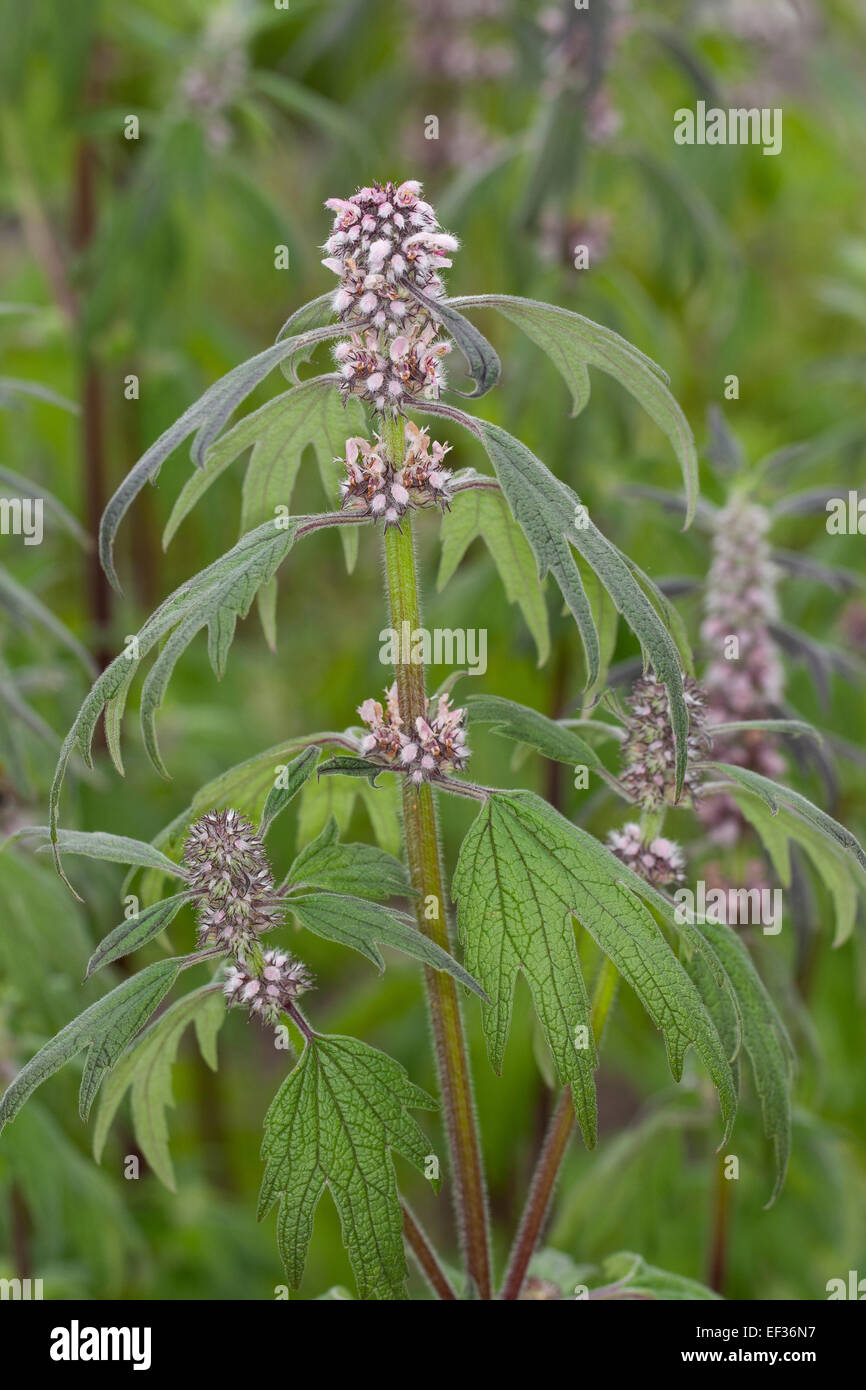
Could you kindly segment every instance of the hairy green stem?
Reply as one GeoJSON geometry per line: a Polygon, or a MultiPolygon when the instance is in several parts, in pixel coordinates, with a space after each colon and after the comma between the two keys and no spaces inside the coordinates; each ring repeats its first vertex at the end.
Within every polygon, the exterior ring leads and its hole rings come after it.
{"type": "MultiPolygon", "coordinates": [[[[529,1264],[539,1239],[549,1208],[559,1171],[576,1119],[570,1087],[563,1091],[550,1123],[533,1176],[527,1201],[511,1252],[500,1296],[502,1300],[515,1300],[520,1297],[529,1264]]],[[[605,956],[600,967],[593,993],[591,1009],[591,1020],[596,1046],[600,1044],[606,1022],[615,998],[619,976],[611,961],[605,956]]]]}
{"type": "Polygon", "coordinates": [[[661,834],[667,807],[663,804],[656,810],[644,809],[640,819],[641,840],[645,843],[649,843],[661,834]]]}
{"type": "MultiPolygon", "coordinates": [[[[492,1296],[486,1191],[458,987],[451,976],[428,968],[424,972],[454,1184],[454,1199],[466,1268],[483,1300],[492,1296]]],[[[403,825],[411,884],[417,895],[415,905],[418,928],[445,950],[451,952],[439,843],[436,809],[430,785],[415,786],[405,777],[403,787],[403,825]]],[[[413,631],[420,626],[420,607],[411,520],[408,511],[401,521],[402,530],[392,526],[385,531],[384,546],[391,624],[399,634],[405,621],[413,631]]],[[[425,672],[421,662],[395,665],[399,709],[405,729],[413,729],[417,718],[426,716],[425,672]]],[[[404,455],[404,421],[385,421],[384,438],[388,459],[399,467],[404,455]]]]}

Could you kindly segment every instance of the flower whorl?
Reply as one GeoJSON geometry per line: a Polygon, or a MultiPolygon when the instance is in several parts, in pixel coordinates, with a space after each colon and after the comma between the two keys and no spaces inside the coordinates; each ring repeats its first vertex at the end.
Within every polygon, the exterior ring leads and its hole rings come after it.
{"type": "Polygon", "coordinates": [[[360,511],[376,520],[383,519],[386,527],[397,523],[408,508],[436,504],[447,511],[451,498],[450,484],[451,472],[441,465],[451,446],[435,441],[431,448],[429,436],[409,420],[406,424],[408,446],[401,468],[395,468],[387,459],[381,437],[377,436],[372,443],[361,437],[347,439],[345,461],[346,477],[341,484],[343,510],[360,511]]]}
{"type": "Polygon", "coordinates": [[[285,951],[271,949],[264,952],[261,974],[255,974],[242,965],[234,964],[228,966],[224,988],[228,1009],[242,1004],[265,1022],[276,1025],[282,1012],[299,996],[314,987],[312,977],[303,963],[293,958],[285,951]]]}
{"type": "MultiPolygon", "coordinates": [[[[659,809],[664,803],[673,804],[675,789],[675,741],[670,719],[668,696],[663,683],[652,673],[640,678],[634,685],[627,702],[629,714],[621,750],[623,771],[621,781],[635,801],[646,809],[659,809]]],[[[705,693],[692,677],[684,676],[683,693],[689,716],[689,730],[687,742],[688,762],[682,792],[694,799],[700,778],[688,765],[706,755],[709,745],[705,724],[705,693]]]]}
{"type": "Polygon", "coordinates": [[[233,809],[208,812],[191,826],[184,846],[183,859],[196,900],[199,945],[215,944],[243,959],[259,934],[275,925],[274,880],[260,836],[250,821],[233,809]]]}
{"type": "Polygon", "coordinates": [[[685,861],[681,848],[674,842],[660,835],[644,842],[641,828],[637,823],[631,822],[624,825],[621,830],[610,830],[607,840],[607,846],[619,859],[630,867],[640,876],[657,887],[663,887],[673,882],[683,882],[685,861]]]}
{"type": "Polygon", "coordinates": [[[464,769],[470,755],[465,739],[465,709],[453,709],[447,695],[428,699],[426,718],[419,716],[411,734],[404,732],[395,683],[386,691],[386,706],[384,711],[380,702],[368,699],[359,707],[358,712],[371,731],[361,739],[361,752],[367,756],[408,772],[413,783],[419,784],[435,776],[464,769]]]}
{"type": "Polygon", "coordinates": [[[332,233],[323,249],[328,253],[321,263],[341,278],[332,306],[352,331],[334,350],[344,394],[357,394],[381,412],[399,413],[407,399],[437,399],[444,380],[442,362],[452,344],[438,338],[439,326],[417,294],[436,301],[444,297],[444,287],[438,271],[453,264],[447,254],[459,248],[457,239],[440,229],[433,208],[420,197],[421,183],[412,179],[395,186],[391,181],[362,188],[348,199],[329,198],[325,205],[336,213],[332,233]]]}

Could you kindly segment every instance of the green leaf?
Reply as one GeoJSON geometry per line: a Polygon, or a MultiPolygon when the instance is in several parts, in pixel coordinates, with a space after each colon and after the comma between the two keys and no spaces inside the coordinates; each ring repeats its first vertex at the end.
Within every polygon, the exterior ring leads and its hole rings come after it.
{"type": "Polygon", "coordinates": [[[785,824],[786,816],[781,813],[771,815],[764,800],[741,787],[731,786],[730,794],[745,818],[753,827],[769,857],[776,873],[785,888],[791,885],[791,871],[789,849],[789,838],[785,824]]]}
{"type": "Polygon", "coordinates": [[[376,841],[381,848],[394,856],[401,852],[403,843],[401,819],[401,780],[395,774],[387,774],[373,786],[367,780],[357,777],[333,775],[308,780],[303,789],[298,820],[298,848],[306,845],[322,831],[331,815],[336,819],[341,834],[347,834],[359,799],[365,808],[376,841]]]}
{"type": "Polygon", "coordinates": [[[613,376],[624,386],[669,438],[681,466],[687,497],[686,527],[694,517],[698,493],[698,464],[693,435],[683,412],[668,388],[668,379],[660,367],[615,332],[566,309],[518,297],[498,295],[477,295],[448,300],[450,307],[492,307],[516,324],[548,355],[571,391],[573,403],[572,415],[577,415],[587,404],[590,395],[589,366],[593,366],[613,376]]]}
{"type": "Polygon", "coordinates": [[[344,894],[317,892],[286,900],[286,904],[301,926],[324,938],[340,942],[367,957],[382,974],[386,965],[376,943],[389,946],[411,956],[438,971],[445,971],[473,992],[486,999],[484,992],[470,974],[445,951],[422,932],[408,917],[365,899],[344,894]]]}
{"type": "Polygon", "coordinates": [[[599,670],[595,681],[589,684],[583,695],[583,709],[589,709],[605,688],[610,665],[614,657],[618,635],[619,615],[616,605],[606,590],[600,577],[582,557],[578,556],[576,562],[590,607],[592,618],[599,640],[599,670]]]}
{"type": "Polygon", "coordinates": [[[495,386],[501,372],[501,364],[495,349],[473,324],[447,303],[430,298],[408,284],[407,288],[424,307],[433,319],[441,323],[459,347],[467,363],[469,373],[475,382],[475,389],[468,393],[460,392],[456,393],[472,398],[483,396],[495,386]]]}
{"type": "Polygon", "coordinates": [[[750,770],[721,762],[711,762],[706,766],[721,773],[729,779],[757,793],[769,808],[773,815],[778,813],[780,805],[786,807],[827,839],[833,847],[849,855],[862,870],[866,870],[866,854],[855,836],[837,821],[797,792],[750,770]]]}
{"type": "Polygon", "coordinates": [[[292,887],[311,886],[375,899],[407,894],[410,890],[406,869],[399,860],[377,847],[364,844],[345,844],[338,841],[339,829],[335,817],[329,817],[328,822],[318,836],[298,854],[287,875],[287,881],[292,887]]]}
{"type": "Polygon", "coordinates": [[[72,1057],[86,1048],[87,1054],[80,1089],[79,1108],[82,1119],[87,1119],[94,1098],[105,1075],[116,1062],[128,1044],[143,1026],[176,980],[183,958],[174,958],[151,965],[125,981],[88,1008],[41,1048],[17,1075],[0,1102],[0,1129],[15,1116],[26,1100],[41,1083],[56,1072],[72,1057]]]}
{"type": "Polygon", "coordinates": [[[667,628],[676,645],[682,668],[689,675],[694,675],[694,670],[691,649],[686,625],[679,611],[658,586],[631,558],[623,554],[623,558],[661,621],[667,628]]]}
{"type": "MultiPolygon", "coordinates": [[[[56,843],[59,851],[118,863],[157,868],[176,877],[185,878],[187,873],[150,844],[135,839],[106,832],[85,832],[69,830],[57,830],[56,843]]],[[[47,849],[52,843],[51,829],[47,825],[21,828],[12,838],[22,838],[39,835],[44,842],[39,849],[47,849]]]]}
{"type": "Polygon", "coordinates": [[[296,738],[273,746],[254,755],[219,774],[200,789],[195,795],[185,815],[187,824],[211,809],[233,807],[254,821],[260,820],[266,803],[279,769],[296,760],[298,756],[311,748],[315,750],[342,736],[336,733],[322,732],[296,738]]]}
{"type": "Polygon", "coordinates": [[[137,663],[127,659],[127,670],[125,674],[121,673],[121,680],[112,694],[105,700],[104,715],[104,727],[106,742],[113,765],[121,776],[125,776],[121,747],[122,723],[129,691],[136,674],[137,663]]]}
{"type": "Polygon", "coordinates": [[[592,613],[571,548],[577,549],[587,564],[593,569],[640,642],[643,653],[667,689],[676,748],[676,796],[680,793],[686,769],[688,718],[683,692],[682,661],[677,647],[622,554],[598,530],[580,505],[578,497],[518,440],[499,427],[445,405],[428,403],[424,410],[456,420],[480,439],[489,455],[514,516],[522,528],[535,555],[541,577],[552,572],[581,632],[587,663],[589,688],[596,684],[600,671],[600,643],[592,613]]]}
{"type": "Polygon", "coordinates": [[[856,921],[859,898],[866,893],[866,879],[847,855],[829,842],[824,832],[816,829],[798,815],[781,805],[773,815],[764,800],[741,787],[731,788],[731,794],[745,817],[749,820],[771,857],[775,869],[783,885],[787,888],[791,881],[789,842],[793,840],[804,848],[816,872],[832,896],[836,919],[833,947],[839,947],[850,938],[856,921]]]}
{"type": "Polygon", "coordinates": [[[406,1297],[407,1270],[403,1242],[403,1223],[391,1153],[398,1152],[422,1172],[431,1147],[407,1107],[436,1109],[436,1101],[409,1081],[403,1068],[384,1054],[348,1037],[314,1035],[308,1042],[297,1065],[283,1083],[266,1115],[262,1154],[265,1166],[258,1210],[260,1220],[278,1201],[277,1244],[292,1288],[300,1286],[316,1208],[327,1185],[340,1215],[343,1238],[362,1299],[401,1299],[406,1297]]]}
{"type": "MultiPolygon", "coordinates": [[[[572,918],[585,928],[638,995],[654,1023],[663,1031],[672,1073],[679,1080],[686,1050],[692,1043],[715,1083],[728,1133],[737,1105],[725,1049],[694,984],[674,954],[638,891],[641,882],[594,838],[567,821],[533,793],[515,791],[491,795],[464,839],[452,887],[467,964],[493,1001],[482,1013],[492,1065],[499,1071],[508,1035],[513,991],[519,969],[525,974],[561,1082],[572,1086],[576,1111],[587,1145],[595,1141],[596,1103],[593,1073],[596,1062],[587,996],[578,958],[572,918]],[[587,1047],[575,1047],[577,1027],[586,1028],[587,1047]]],[[[664,900],[655,894],[653,904],[664,906],[664,900]]]]}
{"type": "Polygon", "coordinates": [[[547,609],[533,554],[518,525],[514,522],[505,499],[498,489],[480,487],[463,489],[455,494],[450,511],[443,516],[440,531],[442,548],[436,589],[441,591],[454,573],[472,541],[478,536],[482,537],[495,564],[509,602],[518,604],[538,649],[538,664],[542,666],[549,656],[550,645],[547,609]]]}
{"type": "Polygon", "coordinates": [[[196,435],[190,452],[194,462],[201,467],[208,451],[237,407],[270,372],[275,366],[288,357],[345,332],[344,324],[336,324],[314,329],[294,337],[284,339],[236,367],[219,380],[148,448],[118,488],[107,505],[100,524],[100,559],[112,586],[120,588],[114,565],[114,541],[121,521],[146,482],[156,480],[164,460],[190,435],[196,435]]]}
{"type": "Polygon", "coordinates": [[[124,921],[105,937],[88,962],[85,979],[103,967],[139,949],[162,933],[175,917],[183,905],[191,899],[188,893],[180,893],[144,909],[133,918],[124,921]]]}
{"type": "Polygon", "coordinates": [[[274,818],[281,813],[294,797],[314,771],[319,757],[319,747],[313,746],[304,749],[279,775],[279,782],[272,785],[268,794],[261,820],[260,831],[262,837],[266,834],[274,818]]]}
{"type": "Polygon", "coordinates": [[[465,701],[468,711],[470,723],[492,723],[493,732],[536,749],[549,759],[573,766],[581,764],[597,769],[603,766],[593,748],[571,729],[526,706],[498,696],[470,695],[465,701]]]}
{"type": "MultiPolygon", "coordinates": [[[[331,290],[311,301],[292,313],[282,326],[276,338],[277,342],[304,335],[313,330],[325,327],[334,321],[333,301],[335,292],[331,290]]],[[[298,347],[280,363],[281,373],[295,385],[301,384],[297,374],[297,366],[310,362],[315,348],[315,342],[312,346],[298,347]]],[[[344,322],[343,331],[348,331],[344,322]]]]}
{"type": "Polygon", "coordinates": [[[742,942],[729,926],[706,921],[698,929],[711,943],[733,985],[741,1017],[743,1044],[749,1057],[761,1107],[764,1129],[773,1146],[777,1180],[767,1206],[774,1202],[784,1182],[791,1145],[791,1092],[794,1064],[794,1052],[784,1025],[742,942]]]}
{"type": "MultiPolygon", "coordinates": [[[[384,850],[394,856],[400,853],[403,847],[403,837],[401,815],[401,779],[392,774],[375,785],[363,781],[347,779],[348,784],[359,798],[365,809],[378,845],[384,850]]],[[[328,778],[322,786],[338,786],[338,779],[328,778]]]]}
{"type": "Polygon", "coordinates": [[[273,577],[293,545],[300,522],[296,517],[283,528],[268,522],[244,536],[228,554],[190,582],[189,596],[184,598],[170,636],[166,640],[142,687],[140,717],[145,748],[156,770],[167,776],[158,748],[155,719],[177,661],[197,633],[206,627],[208,632],[208,650],[211,666],[219,679],[224,673],[228,652],[232,642],[238,617],[245,618],[259,589],[273,577]]]}
{"type": "Polygon", "coordinates": [[[317,767],[317,778],[329,774],[338,774],[343,776],[367,778],[371,786],[375,786],[377,778],[388,769],[365,758],[337,754],[317,767]]]}
{"type": "Polygon", "coordinates": [[[132,1087],[131,1107],[135,1137],[146,1160],[155,1174],[172,1192],[176,1191],[174,1172],[168,1144],[166,1109],[173,1106],[171,1075],[181,1037],[189,1024],[194,1023],[202,1055],[212,1070],[216,1070],[216,1036],[227,1012],[220,987],[211,984],[190,993],[175,1003],[149,1027],[119,1061],[103,1090],[96,1118],[93,1145],[94,1158],[99,1163],[112,1121],[126,1092],[132,1087]]]}

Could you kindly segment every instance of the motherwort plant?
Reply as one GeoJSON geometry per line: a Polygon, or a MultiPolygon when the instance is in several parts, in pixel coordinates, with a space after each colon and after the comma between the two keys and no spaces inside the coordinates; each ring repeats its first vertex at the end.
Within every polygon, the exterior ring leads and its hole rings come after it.
{"type": "MultiPolygon", "coordinates": [[[[457,248],[415,181],[375,183],[327,203],[334,219],[323,260],[338,286],[292,314],[275,343],[219,381],[149,448],[112,499],[102,520],[101,561],[115,586],[114,544],[119,524],[142,487],[189,435],[196,469],[181,491],[166,528],[169,540],[193,505],[235,459],[250,449],[238,544],[167,598],[97,681],[62,749],[44,834],[61,872],[63,852],[88,854],[130,863],[149,905],[108,935],[90,961],[90,972],[148,945],[190,903],[198,919],[194,952],[143,966],[62,1030],[17,1075],[0,1105],[0,1122],[9,1121],[36,1086],[76,1052],[85,1051],[80,1110],[86,1117],[102,1082],[97,1150],[126,1089],[133,1088],[136,1114],[159,1113],[139,1140],[155,1171],[172,1180],[162,1109],[178,1034],[190,1019],[210,1037],[228,1004],[292,1039],[300,1051],[265,1117],[260,1215],[278,1206],[277,1239],[291,1286],[300,1284],[317,1204],[329,1187],[361,1298],[404,1297],[407,1246],[438,1297],[520,1298],[575,1119],[588,1146],[596,1144],[598,1049],[621,979],[662,1032],[672,1073],[679,1080],[689,1048],[718,1095],[725,1139],[737,1112],[744,1054],[751,1064],[781,1185],[788,1153],[792,1059],[787,1034],[741,940],[726,926],[680,921],[665,890],[682,872],[682,856],[662,834],[662,815],[712,782],[746,792],[827,840],[859,870],[866,860],[852,835],[801,797],[752,770],[712,759],[704,695],[694,683],[681,627],[660,590],[594,524],[574,491],[506,430],[453,404],[456,353],[463,355],[480,399],[499,379],[500,358],[466,313],[491,310],[524,331],[566,379],[576,412],[588,402],[591,366],[615,376],[668,436],[683,469],[687,521],[695,512],[697,467],[691,433],[659,367],[610,330],[555,306],[492,293],[449,299],[442,276],[457,248]],[[104,712],[107,747],[119,771],[123,708],[137,669],[153,654],[139,704],[145,747],[157,770],[164,773],[154,721],[177,660],[203,628],[215,672],[223,671],[237,623],[256,601],[266,632],[273,634],[277,573],[297,545],[328,527],[340,531],[350,557],[361,533],[383,552],[391,629],[420,628],[420,590],[413,533],[426,514],[445,529],[464,514],[463,547],[475,533],[508,539],[494,554],[509,597],[521,603],[551,575],[580,633],[591,702],[585,719],[557,722],[504,698],[428,691],[423,663],[401,648],[386,692],[358,691],[359,724],[340,732],[294,734],[205,787],[153,844],[59,828],[59,795],[72,751],[89,758],[95,725],[104,712]],[[484,1164],[464,1029],[465,989],[481,1013],[491,1066],[502,1069],[518,974],[527,984],[561,1094],[501,1283],[492,1268],[484,1164]],[[380,944],[399,949],[422,963],[438,1073],[438,1101],[412,1085],[399,1063],[359,1040],[320,1032],[305,1011],[313,982],[302,957],[305,931],[341,942],[383,968],[380,944]],[[372,846],[341,844],[332,820],[279,878],[265,844],[274,818],[321,777],[339,777],[375,805],[383,779],[397,779],[402,800],[403,862],[372,846]],[[483,787],[466,776],[483,725],[504,737],[583,771],[603,794],[623,799],[629,818],[610,849],[530,791],[483,787]],[[451,1277],[397,1189],[394,1152],[449,1189],[463,1267],[451,1277]],[[603,609],[623,618],[640,647],[645,670],[617,726],[595,716],[607,675],[597,616],[603,609]],[[307,444],[314,446],[333,509],[314,515],[291,515],[292,487],[307,444]],[[441,797],[457,795],[478,807],[451,874],[442,861],[438,821],[441,797]],[[279,364],[289,388],[227,429],[239,403],[279,364]],[[182,971],[215,966],[217,973],[145,1026],[182,971]],[[408,1112],[439,1104],[444,1118],[442,1154],[408,1112]],[[300,382],[296,366],[322,344],[331,343],[334,369],[300,382]],[[463,467],[455,431],[484,450],[493,473],[463,467]],[[301,958],[267,941],[291,916],[301,958]],[[596,750],[608,738],[622,743],[623,767],[611,770],[596,750]],[[161,897],[166,877],[180,888],[161,897]]],[[[663,1297],[679,1284],[632,1261],[616,1286],[663,1297]]]]}
{"type": "MultiPolygon", "coordinates": [[[[707,463],[722,499],[716,505],[703,496],[697,508],[695,529],[708,562],[704,581],[658,580],[663,591],[700,594],[700,678],[706,705],[705,727],[715,759],[729,765],[730,776],[723,781],[702,775],[695,808],[712,849],[738,862],[740,879],[763,889],[773,877],[786,889],[795,886],[793,860],[825,886],[835,911],[835,945],[842,945],[853,931],[859,903],[859,872],[843,847],[800,814],[791,817],[783,803],[780,816],[762,793],[793,764],[819,774],[831,805],[838,795],[837,763],[863,761],[861,752],[833,733],[814,728],[804,720],[788,694],[788,665],[803,663],[822,707],[829,706],[833,676],[859,684],[865,671],[859,656],[816,638],[786,617],[786,592],[792,581],[805,580],[841,595],[863,593],[864,581],[857,572],[781,545],[780,534],[787,524],[818,516],[824,523],[829,500],[843,489],[805,486],[797,491],[784,491],[781,484],[806,472],[827,453],[831,436],[785,447],[751,462],[719,413],[711,411],[707,463]]],[[[674,493],[643,485],[631,490],[675,513],[684,511],[684,501],[674,493]]],[[[731,889],[730,876],[716,863],[706,865],[706,874],[731,889]]],[[[814,934],[811,922],[795,922],[800,934],[814,934]]],[[[799,894],[791,897],[799,918],[799,894]]]]}

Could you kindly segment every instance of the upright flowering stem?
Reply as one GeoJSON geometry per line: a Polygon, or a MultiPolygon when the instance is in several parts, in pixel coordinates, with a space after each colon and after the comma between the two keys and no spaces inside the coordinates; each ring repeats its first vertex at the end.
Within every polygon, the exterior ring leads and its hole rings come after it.
{"type": "MultiPolygon", "coordinates": [[[[450,975],[427,968],[425,977],[455,1189],[455,1203],[466,1265],[482,1299],[492,1298],[486,1191],[460,1001],[456,984],[450,975]]],[[[451,950],[441,863],[436,810],[430,784],[413,785],[407,776],[403,788],[404,832],[411,882],[416,894],[417,927],[445,950],[451,950]],[[434,899],[438,910],[429,920],[424,907],[434,899]]],[[[414,631],[421,625],[411,517],[408,511],[401,519],[400,528],[388,527],[383,538],[392,628],[401,633],[403,621],[414,631]]],[[[395,665],[399,706],[406,728],[413,728],[417,717],[426,717],[425,673],[420,662],[395,665]]],[[[404,453],[404,423],[401,418],[385,421],[383,437],[388,458],[399,467],[404,453]]]]}
{"type": "MultiPolygon", "coordinates": [[[[548,1212],[559,1171],[575,1122],[575,1112],[570,1088],[565,1088],[549,1125],[533,1176],[527,1202],[511,1252],[500,1297],[504,1300],[519,1300],[530,1261],[537,1245],[548,1212]]],[[[606,956],[600,968],[593,995],[591,1017],[596,1044],[600,1043],[606,1022],[616,994],[618,972],[606,956]]]]}

